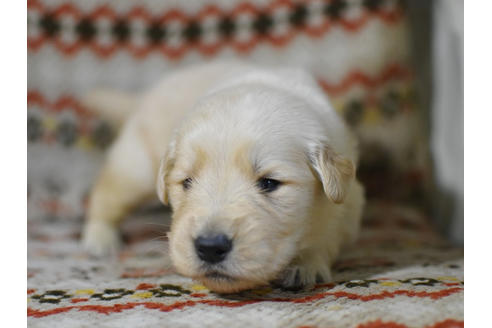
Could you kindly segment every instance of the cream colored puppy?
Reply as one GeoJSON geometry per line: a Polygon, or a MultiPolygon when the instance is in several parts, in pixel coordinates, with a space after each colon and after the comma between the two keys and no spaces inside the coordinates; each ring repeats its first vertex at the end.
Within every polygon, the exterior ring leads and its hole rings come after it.
{"type": "Polygon", "coordinates": [[[237,62],[208,64],[189,68],[170,75],[149,92],[137,98],[101,91],[88,97],[89,105],[123,124],[120,135],[112,147],[90,198],[88,218],[83,237],[85,246],[95,254],[104,254],[118,246],[117,222],[134,206],[153,195],[157,180],[157,194],[164,204],[170,204],[173,210],[173,220],[169,237],[171,258],[177,272],[200,281],[212,290],[219,292],[233,292],[266,284],[274,280],[287,287],[310,286],[319,280],[331,280],[330,267],[343,245],[356,239],[364,200],[363,189],[355,178],[356,142],[310,75],[299,69],[264,69],[237,62]]]}

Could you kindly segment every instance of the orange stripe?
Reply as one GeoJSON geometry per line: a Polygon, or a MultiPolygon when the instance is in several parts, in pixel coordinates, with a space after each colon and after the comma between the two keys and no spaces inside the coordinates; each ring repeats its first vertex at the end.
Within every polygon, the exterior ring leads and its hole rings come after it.
{"type": "Polygon", "coordinates": [[[319,82],[322,88],[330,95],[334,95],[342,93],[354,85],[357,84],[361,85],[368,89],[373,89],[393,79],[398,79],[405,80],[411,78],[411,73],[410,69],[399,64],[391,64],[385,68],[378,76],[372,77],[362,72],[357,70],[350,73],[339,83],[330,83],[321,79],[319,82]]]}
{"type": "Polygon", "coordinates": [[[75,303],[74,304],[76,303],[85,302],[89,300],[88,298],[73,298],[72,300],[71,298],[71,303],[75,303]]]}
{"type": "Polygon", "coordinates": [[[405,325],[394,322],[384,322],[380,320],[377,320],[362,324],[360,324],[356,327],[358,328],[407,328],[407,326],[405,325]]]}
{"type": "Polygon", "coordinates": [[[464,321],[460,321],[452,319],[449,319],[439,322],[436,323],[431,326],[428,326],[428,328],[463,328],[464,326],[464,321]]]}
{"type": "Polygon", "coordinates": [[[69,110],[74,112],[81,117],[86,118],[93,117],[92,113],[85,108],[78,100],[70,96],[66,95],[62,96],[53,102],[49,102],[41,93],[35,90],[28,90],[27,95],[27,104],[33,106],[38,106],[44,108],[48,110],[56,113],[69,110]]]}

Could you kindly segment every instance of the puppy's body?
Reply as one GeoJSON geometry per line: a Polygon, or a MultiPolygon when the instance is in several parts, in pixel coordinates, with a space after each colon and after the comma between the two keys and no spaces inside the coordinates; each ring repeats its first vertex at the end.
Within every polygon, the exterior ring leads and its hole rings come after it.
{"type": "MultiPolygon", "coordinates": [[[[190,68],[171,75],[142,97],[118,105],[136,108],[123,125],[119,138],[113,146],[91,196],[84,240],[86,246],[95,253],[102,253],[117,246],[116,224],[129,209],[154,193],[156,181],[159,198],[173,207],[173,221],[170,234],[170,254],[175,266],[180,273],[200,280],[211,289],[221,292],[237,291],[277,280],[287,286],[313,284],[316,279],[330,280],[330,267],[343,244],[356,238],[364,200],[362,188],[355,178],[356,142],[310,76],[300,69],[267,70],[235,62],[209,64],[190,68]],[[205,240],[208,244],[196,243],[205,240]]],[[[107,94],[93,94],[88,103],[95,107],[110,107],[107,94]]]]}

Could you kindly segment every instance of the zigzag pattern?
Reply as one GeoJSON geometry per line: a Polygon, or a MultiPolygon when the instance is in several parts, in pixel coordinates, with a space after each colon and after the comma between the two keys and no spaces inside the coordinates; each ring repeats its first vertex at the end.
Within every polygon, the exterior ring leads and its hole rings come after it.
{"type": "MultiPolygon", "coordinates": [[[[52,117],[44,114],[40,115],[28,115],[28,138],[29,142],[40,141],[46,144],[52,144],[56,142],[60,142],[65,146],[70,146],[77,144],[82,147],[88,149],[95,147],[104,148],[108,146],[114,136],[112,130],[109,125],[103,122],[81,104],[79,100],[71,96],[65,95],[52,102],[48,100],[39,92],[31,89],[27,94],[27,99],[28,109],[33,109],[37,107],[44,111],[57,114],[63,112],[70,112],[76,115],[76,119],[62,119],[58,116],[52,117]]],[[[55,202],[51,201],[41,204],[43,208],[53,213],[57,213],[61,209],[55,202]]]]}
{"type": "MultiPolygon", "coordinates": [[[[75,144],[83,138],[83,142],[88,148],[94,144],[104,148],[112,138],[112,133],[104,126],[99,123],[97,118],[91,111],[84,107],[78,99],[69,95],[63,95],[57,99],[50,101],[37,90],[28,90],[27,97],[28,109],[38,108],[45,112],[57,114],[64,112],[70,112],[76,115],[76,120],[63,120],[59,116],[51,117],[44,115],[28,115],[28,137],[29,142],[40,141],[49,145],[58,141],[68,146],[75,144]]],[[[319,84],[327,94],[334,97],[342,95],[353,87],[358,86],[368,90],[372,90],[393,80],[400,81],[405,81],[411,78],[411,73],[408,67],[397,64],[390,64],[376,76],[371,76],[358,70],[352,71],[338,83],[331,83],[323,79],[318,79],[319,84]]],[[[394,92],[389,92],[377,99],[371,98],[372,106],[376,105],[378,115],[390,117],[397,112],[411,109],[404,97],[394,92]]],[[[343,108],[336,108],[344,115],[347,122],[352,125],[358,125],[367,110],[375,110],[367,107],[366,100],[362,99],[353,99],[349,101],[344,101],[343,108]]]]}
{"type": "MultiPolygon", "coordinates": [[[[321,78],[318,79],[319,84],[329,96],[338,96],[346,92],[354,86],[359,86],[370,90],[379,87],[392,80],[401,80],[406,81],[412,77],[411,70],[406,66],[395,63],[387,66],[375,77],[358,70],[353,71],[348,74],[338,83],[333,83],[321,78]]],[[[79,100],[69,95],[65,95],[51,102],[44,97],[38,90],[28,90],[27,97],[27,104],[30,106],[36,106],[41,107],[55,113],[68,110],[73,111],[79,116],[83,118],[90,118],[94,115],[82,105],[79,100]]]]}
{"type": "Polygon", "coordinates": [[[142,306],[148,309],[158,310],[164,312],[193,307],[201,304],[204,305],[234,308],[261,302],[271,302],[292,303],[296,304],[303,303],[307,303],[329,297],[333,297],[336,299],[343,298],[365,302],[389,298],[393,298],[397,296],[427,298],[435,300],[462,292],[464,289],[460,287],[455,287],[433,292],[427,292],[425,291],[419,292],[408,290],[398,290],[391,292],[385,291],[376,294],[364,295],[349,293],[341,291],[337,292],[324,292],[313,295],[297,298],[285,298],[255,299],[240,301],[216,300],[211,299],[199,300],[178,301],[172,304],[167,304],[155,302],[132,302],[110,305],[106,306],[102,305],[79,305],[60,307],[48,310],[43,310],[33,309],[28,307],[27,312],[28,317],[43,317],[66,312],[73,310],[97,312],[103,314],[117,313],[133,309],[137,307],[142,306]]]}
{"type": "Polygon", "coordinates": [[[208,5],[195,15],[190,16],[177,9],[170,10],[157,16],[140,6],[136,6],[123,16],[119,16],[108,6],[101,6],[86,14],[72,4],[64,4],[48,10],[39,0],[28,0],[28,13],[32,13],[28,22],[28,50],[35,52],[46,44],[52,44],[66,56],[72,56],[84,49],[88,49],[101,58],[108,58],[120,50],[125,50],[138,59],[144,58],[151,53],[158,53],[171,59],[178,60],[193,49],[206,56],[210,56],[228,47],[242,54],[249,52],[261,43],[267,43],[275,47],[283,47],[298,35],[303,34],[313,38],[321,37],[336,25],[351,33],[357,32],[371,20],[376,19],[388,24],[394,24],[402,18],[402,12],[397,1],[365,1],[359,4],[343,0],[321,1],[310,0],[301,2],[290,0],[273,0],[264,9],[245,1],[227,13],[215,5],[208,5]],[[364,6],[356,17],[344,17],[350,6],[364,6]],[[76,22],[71,29],[64,27],[61,22],[63,18],[68,18],[76,22]],[[144,28],[131,28],[137,22],[145,24],[144,28]],[[110,24],[110,29],[99,27],[103,21],[110,24]]]}
{"type": "Polygon", "coordinates": [[[81,118],[90,118],[94,115],[89,111],[82,105],[81,105],[80,101],[73,97],[68,95],[65,95],[52,102],[46,99],[39,91],[35,90],[28,90],[27,95],[27,102],[28,106],[37,106],[54,113],[58,113],[64,111],[72,111],[76,114],[81,118]]]}
{"type": "Polygon", "coordinates": [[[338,83],[331,83],[325,80],[321,79],[318,80],[319,84],[326,92],[329,96],[336,96],[345,92],[355,85],[359,85],[370,90],[382,85],[393,79],[404,80],[411,78],[412,74],[409,68],[398,64],[391,64],[386,67],[376,76],[371,76],[361,71],[357,70],[351,72],[338,83]]]}

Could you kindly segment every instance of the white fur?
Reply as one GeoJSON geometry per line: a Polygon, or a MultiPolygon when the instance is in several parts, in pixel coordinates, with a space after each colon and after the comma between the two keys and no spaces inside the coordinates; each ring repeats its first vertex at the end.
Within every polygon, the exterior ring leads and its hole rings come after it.
{"type": "MultiPolygon", "coordinates": [[[[122,129],[90,198],[88,227],[84,237],[86,247],[93,252],[109,247],[106,240],[99,240],[96,222],[103,221],[115,225],[129,209],[151,195],[156,179],[158,197],[165,203],[169,202],[173,209],[173,221],[170,233],[170,255],[178,272],[199,280],[212,289],[221,292],[231,292],[253,287],[275,280],[286,286],[315,284],[316,277],[331,280],[330,268],[342,245],[356,239],[364,200],[362,187],[355,178],[355,165],[357,161],[356,141],[309,74],[299,69],[266,69],[235,62],[195,66],[169,76],[135,102],[139,104],[122,129]],[[198,235],[211,231],[227,234],[233,241],[233,248],[224,261],[212,268],[204,265],[195,253],[193,241],[198,235]],[[260,191],[256,182],[265,175],[282,182],[278,189],[267,194],[260,191]],[[205,277],[211,270],[230,278],[205,277]],[[181,182],[192,177],[191,187],[185,191],[181,182]]],[[[108,110],[108,101],[103,101],[104,111],[108,110]]]]}

